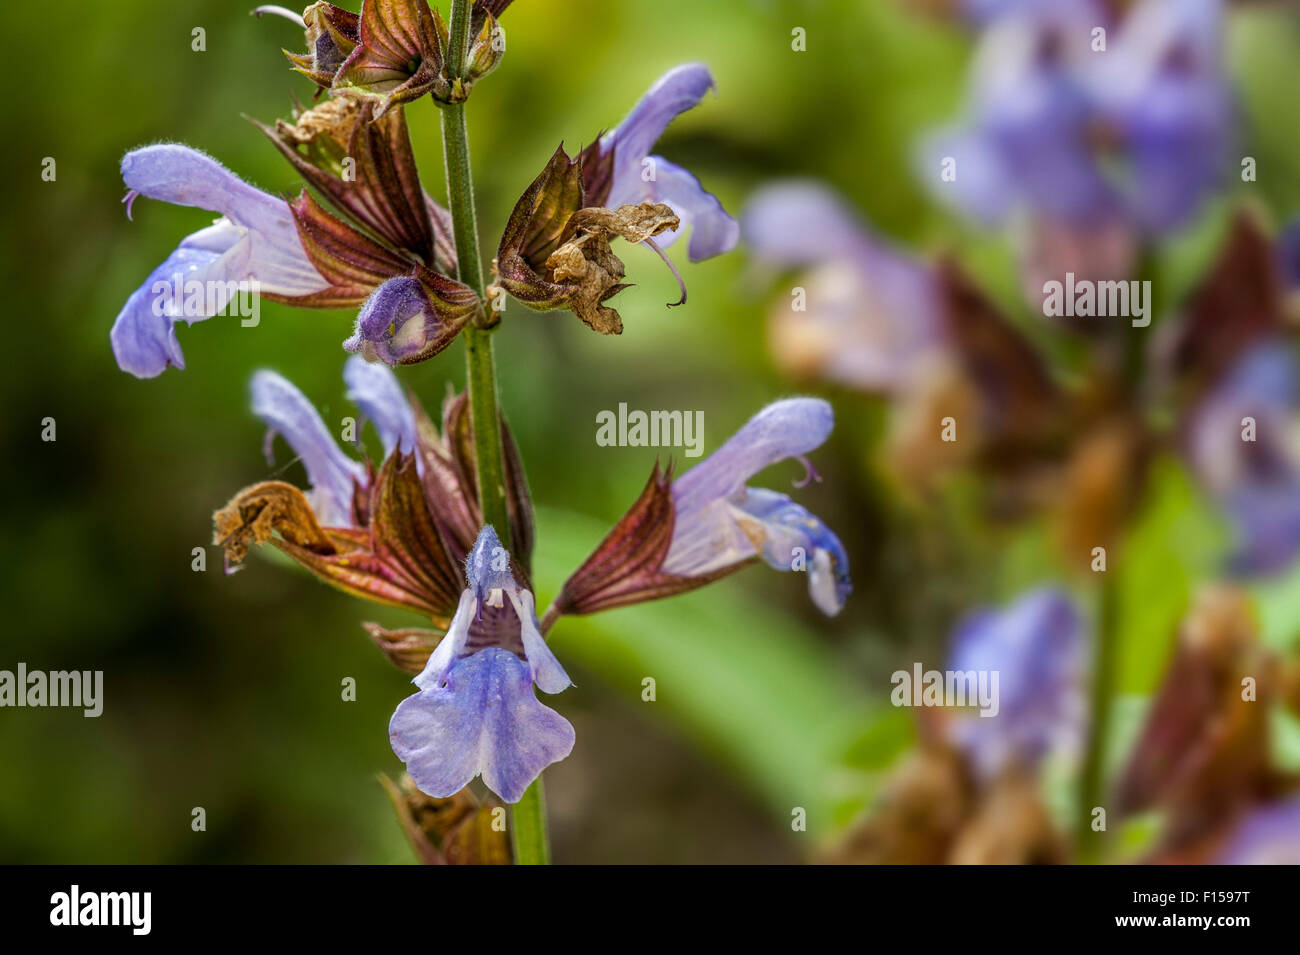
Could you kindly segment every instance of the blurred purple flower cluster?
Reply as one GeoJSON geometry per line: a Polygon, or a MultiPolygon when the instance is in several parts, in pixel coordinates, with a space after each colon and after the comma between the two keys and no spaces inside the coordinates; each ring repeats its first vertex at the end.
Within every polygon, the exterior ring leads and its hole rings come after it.
{"type": "MultiPolygon", "coordinates": [[[[1153,460],[1182,463],[1234,536],[1216,568],[1220,581],[1200,591],[1183,616],[1163,681],[1113,791],[1115,817],[1158,808],[1167,820],[1150,858],[1169,860],[1263,859],[1261,842],[1294,824],[1293,803],[1277,803],[1300,782],[1277,770],[1268,757],[1270,707],[1300,707],[1287,661],[1262,649],[1250,602],[1238,585],[1293,569],[1300,552],[1300,381],[1291,342],[1300,277],[1300,222],[1278,231],[1250,204],[1227,202],[1237,159],[1238,110],[1223,58],[1227,12],[1220,0],[1058,0],[967,0],[958,11],[977,32],[964,120],[921,137],[915,152],[918,179],[933,197],[983,234],[1011,238],[1019,252],[1020,302],[1009,304],[984,291],[954,254],[922,257],[876,233],[833,188],[811,180],[773,183],[753,196],[742,217],[742,235],[762,274],[794,275],[794,286],[772,305],[768,336],[774,360],[788,375],[886,399],[890,413],[883,459],[902,491],[932,502],[946,475],[974,473],[988,517],[1045,517],[1053,529],[1060,568],[1044,567],[1045,582],[1005,608],[972,611],[951,634],[950,673],[999,673],[1002,698],[997,714],[919,715],[921,746],[893,775],[873,814],[849,837],[844,858],[860,861],[1059,861],[1067,856],[1034,781],[1049,753],[1072,758],[1087,810],[1105,797],[1107,713],[1088,712],[1089,689],[1112,707],[1113,597],[1104,584],[1149,493],[1153,460]],[[1056,317],[1045,305],[1050,284],[1148,284],[1176,236],[1209,223],[1219,239],[1215,254],[1175,302],[1160,282],[1154,323],[1056,317]],[[1258,698],[1242,693],[1245,676],[1260,683],[1258,698]]],[[[1278,839],[1277,857],[1295,859],[1293,830],[1278,839]]]]}

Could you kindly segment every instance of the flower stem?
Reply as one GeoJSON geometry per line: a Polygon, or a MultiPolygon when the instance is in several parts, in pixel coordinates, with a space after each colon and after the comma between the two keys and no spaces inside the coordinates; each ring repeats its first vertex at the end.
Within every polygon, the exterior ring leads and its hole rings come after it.
{"type": "Polygon", "coordinates": [[[1105,835],[1092,829],[1094,808],[1103,805],[1106,769],[1106,749],[1114,691],[1117,648],[1117,599],[1115,579],[1111,573],[1105,572],[1100,583],[1097,629],[1093,657],[1089,732],[1085,757],[1080,779],[1076,852],[1079,862],[1092,863],[1099,861],[1105,835]]]}
{"type": "MultiPolygon", "coordinates": [[[[497,385],[491,331],[471,324],[465,330],[467,379],[477,466],[477,479],[484,522],[493,526],[507,551],[512,545],[507,507],[497,385]]],[[[479,242],[465,107],[464,102],[442,105],[441,115],[448,194],[461,281],[472,288],[483,300],[485,286],[479,242]]],[[[512,810],[511,827],[515,864],[549,864],[549,847],[542,782],[540,775],[512,810]]],[[[463,77],[468,50],[472,0],[453,0],[450,15],[450,38],[447,68],[452,77],[463,77]]]]}
{"type": "MultiPolygon", "coordinates": [[[[472,323],[465,328],[467,377],[477,464],[477,476],[484,522],[493,526],[507,551],[511,545],[503,467],[498,395],[491,330],[479,328],[472,323]]],[[[483,297],[484,290],[464,103],[444,105],[441,112],[450,208],[459,265],[459,279],[483,297]]]]}

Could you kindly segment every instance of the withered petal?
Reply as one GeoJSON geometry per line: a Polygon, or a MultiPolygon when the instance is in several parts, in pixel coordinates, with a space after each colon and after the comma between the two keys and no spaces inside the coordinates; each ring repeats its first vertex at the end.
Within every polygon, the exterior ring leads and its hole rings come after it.
{"type": "Polygon", "coordinates": [[[224,547],[229,564],[241,563],[252,544],[270,542],[327,583],[347,593],[380,603],[422,612],[438,626],[447,627],[463,586],[461,555],[450,558],[429,518],[428,507],[412,456],[394,452],[374,480],[369,506],[370,527],[322,529],[303,492],[286,482],[271,481],[245,488],[214,515],[216,543],[224,547]]]}
{"type": "MultiPolygon", "coordinates": [[[[610,239],[620,236],[636,244],[681,224],[669,206],[647,202],[610,210],[591,205],[585,182],[588,177],[587,161],[593,154],[589,148],[572,160],[561,145],[514,207],[501,240],[495,265],[500,285],[516,299],[536,311],[570,308],[586,325],[603,334],[619,334],[623,328],[619,314],[603,304],[626,287],[624,265],[610,248],[610,239]]],[[[593,183],[607,195],[610,159],[598,159],[598,164],[590,173],[593,183]]]]}
{"type": "Polygon", "coordinates": [[[318,522],[308,500],[301,490],[287,482],[267,481],[247,487],[236,494],[226,506],[214,513],[214,543],[223,548],[228,562],[233,565],[243,562],[251,545],[272,540],[275,533],[279,533],[288,541],[306,550],[322,554],[332,554],[335,550],[334,544],[318,522]]]}
{"type": "Polygon", "coordinates": [[[618,311],[603,304],[626,287],[624,263],[613,253],[610,242],[613,237],[621,237],[633,244],[644,243],[660,233],[678,228],[680,221],[668,205],[647,201],[639,204],[622,206],[615,210],[592,208],[580,210],[570,218],[563,243],[546,259],[547,273],[555,282],[572,290],[567,305],[585,324],[601,334],[621,334],[622,324],[618,311]]]}

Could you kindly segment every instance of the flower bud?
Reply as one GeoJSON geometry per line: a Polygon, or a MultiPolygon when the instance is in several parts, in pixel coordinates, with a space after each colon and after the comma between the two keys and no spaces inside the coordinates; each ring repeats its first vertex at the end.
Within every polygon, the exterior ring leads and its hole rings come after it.
{"type": "Polygon", "coordinates": [[[322,89],[330,88],[339,69],[360,43],[360,25],[358,15],[321,0],[304,9],[303,18],[306,29],[307,52],[303,55],[283,51],[296,70],[311,79],[322,89]]]}
{"type": "MultiPolygon", "coordinates": [[[[503,59],[506,47],[505,32],[490,12],[483,11],[482,16],[483,23],[470,47],[467,63],[464,84],[467,93],[474,83],[494,71],[503,59]]],[[[475,23],[479,18],[477,7],[475,13],[475,23]]]]}

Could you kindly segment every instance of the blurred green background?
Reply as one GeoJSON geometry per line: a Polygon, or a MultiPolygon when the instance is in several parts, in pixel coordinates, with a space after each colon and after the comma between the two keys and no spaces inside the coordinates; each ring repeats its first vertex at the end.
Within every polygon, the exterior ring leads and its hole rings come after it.
{"type": "MultiPolygon", "coordinates": [[[[18,4],[10,31],[41,67],[7,95],[5,265],[9,298],[4,377],[3,668],[105,670],[105,714],[92,721],[71,710],[0,710],[0,862],[413,862],[375,774],[401,772],[386,738],[388,715],[411,688],[369,643],[358,624],[417,622],[335,593],[265,554],[228,579],[211,545],[205,574],[191,571],[192,548],[210,544],[210,513],[240,487],[267,477],[260,424],[247,412],[247,378],[259,366],[280,370],[317,402],[328,423],[350,413],[339,374],[353,315],[264,305],[256,329],[222,317],[179,332],[189,368],[141,382],[116,369],[107,332],[124,299],[208,213],[141,200],[128,223],[116,164],[127,148],[168,139],[200,147],[261,188],[291,194],[300,182],[244,115],[270,121],[311,90],[278,52],[303,43],[292,23],[250,17],[248,2],[119,0],[109,5],[18,4]],[[190,831],[191,808],[206,808],[207,832],[190,831]],[[57,419],[57,442],[39,440],[44,417],[57,419]],[[42,158],[57,160],[57,181],[41,181],[42,158]],[[343,678],[356,678],[357,702],[341,701],[343,678]],[[191,51],[191,29],[206,29],[206,52],[191,51]]],[[[1053,572],[1037,528],[990,537],[959,514],[897,505],[875,460],[883,409],[862,398],[836,393],[837,434],[814,458],[825,480],[798,495],[843,537],[857,590],[839,619],[823,620],[808,602],[804,578],[755,568],[678,600],[560,624],[552,643],[578,685],[553,703],[578,729],[574,755],[546,774],[557,862],[749,862],[805,859],[851,819],[912,733],[906,715],[887,706],[888,673],[911,659],[938,661],[954,618],[975,604],[1004,598],[1053,572]],[[792,808],[808,810],[808,832],[791,832],[792,808]],[[657,679],[657,702],[640,701],[643,677],[657,679]]],[[[714,69],[719,94],[673,124],[657,151],[692,170],[737,215],[751,190],[773,177],[818,176],[845,192],[880,230],[915,248],[955,247],[986,285],[1010,302],[1016,291],[1008,248],[962,229],[924,197],[909,160],[916,136],[960,110],[970,36],[880,1],[518,0],[504,17],[509,49],[501,69],[474,91],[470,120],[484,249],[493,249],[509,208],[562,139],[573,150],[615,124],[665,68],[698,59],[714,69]],[[791,51],[792,27],[808,30],[808,52],[791,51]]],[[[656,451],[596,447],[595,416],[603,408],[702,409],[709,451],[765,403],[792,392],[767,355],[765,324],[771,282],[751,271],[744,250],[695,266],[677,249],[691,300],[673,311],[674,281],[647,250],[622,251],[636,285],[617,300],[627,330],[619,339],[594,336],[570,315],[510,310],[496,339],[503,403],[523,453],[539,513],[539,606],[638,495],[656,451]]],[[[1235,21],[1232,48],[1261,176],[1258,191],[1280,216],[1300,205],[1300,130],[1286,101],[1300,85],[1300,39],[1266,11],[1235,21]]],[[[1205,570],[1217,527],[1176,475],[1171,498],[1143,524],[1151,548],[1129,588],[1149,620],[1133,625],[1131,692],[1149,691],[1187,587],[1205,570]]],[[[443,196],[437,109],[420,102],[407,112],[427,189],[443,196]]],[[[464,377],[460,346],[400,375],[432,407],[464,377]]],[[[756,482],[785,490],[800,470],[789,463],[756,482]]]]}

